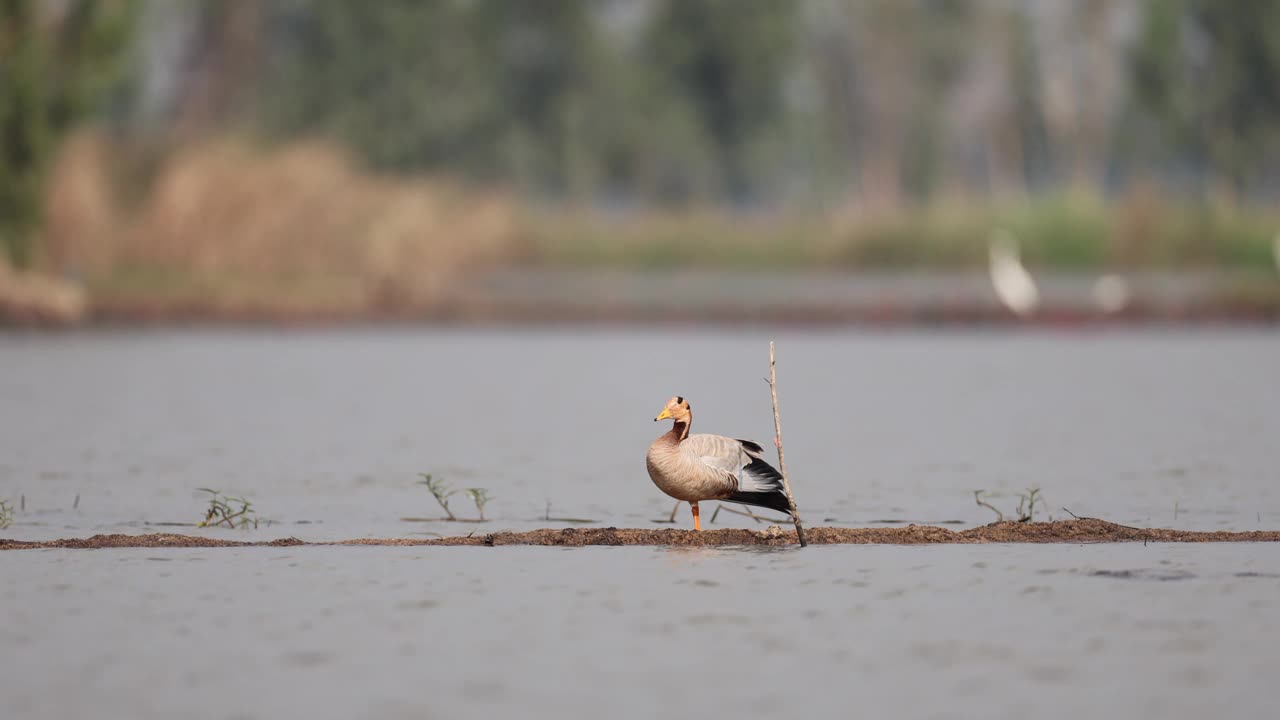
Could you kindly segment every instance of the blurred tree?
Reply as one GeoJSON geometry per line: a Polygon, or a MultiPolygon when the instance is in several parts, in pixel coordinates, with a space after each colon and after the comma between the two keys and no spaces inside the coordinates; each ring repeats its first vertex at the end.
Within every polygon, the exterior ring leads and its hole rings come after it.
{"type": "Polygon", "coordinates": [[[894,209],[901,205],[908,194],[922,198],[940,187],[949,195],[972,181],[969,155],[998,124],[989,116],[1001,109],[1002,90],[1007,84],[1001,37],[986,37],[991,13],[959,0],[871,0],[858,3],[834,2],[812,4],[807,45],[815,55],[814,67],[823,90],[828,132],[848,168],[847,177],[854,205],[866,209],[894,209]]]}
{"type": "Polygon", "coordinates": [[[495,42],[469,4],[442,1],[390,0],[369,5],[336,0],[313,0],[271,6],[269,25],[273,33],[273,55],[263,81],[262,105],[270,128],[282,136],[322,132],[346,141],[377,167],[396,169],[420,168],[459,160],[466,151],[472,168],[492,164],[500,101],[494,74],[495,42]]]}
{"type": "Polygon", "coordinates": [[[1280,139],[1280,29],[1280,0],[1227,3],[1211,0],[1151,0],[1131,66],[1139,102],[1160,120],[1175,148],[1185,148],[1213,188],[1236,197],[1255,173],[1265,168],[1280,139]]]}
{"type": "Polygon", "coordinates": [[[528,185],[559,195],[582,182],[580,175],[591,171],[581,166],[592,151],[583,147],[587,139],[585,114],[592,100],[595,47],[592,19],[584,0],[540,0],[512,3],[491,0],[480,5],[479,25],[495,37],[498,53],[494,70],[498,87],[498,123],[507,141],[509,168],[528,185]]]}
{"type": "MultiPolygon", "coordinates": [[[[919,88],[905,135],[902,182],[904,189],[916,197],[927,198],[940,189],[946,192],[947,184],[959,180],[959,164],[948,157],[947,132],[954,123],[955,107],[960,104],[954,96],[972,70],[969,59],[981,53],[968,51],[975,39],[979,16],[973,4],[960,0],[928,0],[918,9],[921,14],[915,84],[919,88]]],[[[966,130],[964,134],[970,138],[974,134],[966,130]]]]}
{"type": "MultiPolygon", "coordinates": [[[[180,67],[185,71],[174,106],[173,130],[179,135],[202,132],[235,119],[241,114],[252,87],[252,78],[261,68],[263,51],[261,25],[264,11],[263,0],[217,0],[196,5],[193,33],[185,44],[186,60],[180,67]]],[[[151,0],[163,4],[167,0],[151,0]]]]}
{"type": "Polygon", "coordinates": [[[1033,14],[1034,52],[1039,97],[1049,144],[1049,156],[1057,175],[1078,190],[1099,192],[1105,183],[1111,134],[1123,97],[1127,96],[1126,67],[1128,60],[1125,49],[1129,42],[1127,16],[1132,15],[1133,3],[1116,0],[1083,0],[1076,3],[1044,3],[1036,6],[1033,14]]]}
{"type": "Polygon", "coordinates": [[[58,5],[27,0],[0,0],[0,242],[11,260],[22,267],[33,259],[32,234],[40,218],[44,174],[57,140],[77,122],[91,112],[105,93],[120,77],[124,52],[132,21],[134,4],[126,0],[76,0],[58,5]]]}
{"type": "Polygon", "coordinates": [[[916,102],[922,54],[920,50],[922,16],[916,4],[889,0],[872,0],[846,5],[844,18],[848,68],[845,72],[853,84],[855,114],[849,119],[858,141],[854,145],[858,170],[855,190],[861,205],[872,209],[894,208],[900,205],[903,192],[903,161],[905,157],[905,136],[916,102]]]}
{"type": "Polygon", "coordinates": [[[743,200],[752,191],[752,177],[746,161],[754,142],[780,122],[785,109],[781,85],[789,69],[796,38],[796,5],[772,0],[704,0],[697,2],[662,0],[648,29],[645,55],[662,83],[684,96],[706,136],[715,144],[717,164],[730,197],[743,200]]]}
{"type": "Polygon", "coordinates": [[[448,0],[390,0],[362,5],[341,0],[313,0],[272,7],[269,26],[278,43],[263,84],[264,111],[271,129],[283,135],[316,132],[331,134],[352,145],[376,167],[397,170],[447,168],[478,177],[513,177],[533,187],[564,191],[574,171],[574,140],[580,133],[593,52],[592,27],[585,0],[533,0],[517,3],[486,0],[465,3],[448,0]]]}
{"type": "Polygon", "coordinates": [[[399,171],[431,170],[515,184],[544,197],[585,201],[695,203],[726,196],[740,204],[778,197],[811,179],[835,197],[852,196],[859,207],[894,207],[938,194],[1013,196],[1069,184],[1096,189],[1139,172],[1157,153],[1165,169],[1194,165],[1192,174],[1214,176],[1234,191],[1263,185],[1280,145],[1280,0],[1234,4],[1202,0],[1085,0],[1075,3],[992,0],[556,0],[212,0],[178,3],[167,0],[0,0],[0,231],[7,252],[26,263],[39,208],[41,172],[60,134],[91,110],[117,75],[134,4],[141,5],[136,93],[126,100],[134,136],[161,148],[184,134],[221,132],[250,117],[281,140],[317,133],[343,142],[377,168],[399,171]],[[1137,100],[1124,105],[1131,84],[1137,100]]]}

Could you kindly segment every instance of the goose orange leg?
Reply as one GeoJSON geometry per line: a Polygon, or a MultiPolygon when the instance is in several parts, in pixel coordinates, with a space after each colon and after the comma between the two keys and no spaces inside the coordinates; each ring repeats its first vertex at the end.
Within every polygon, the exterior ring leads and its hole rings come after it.
{"type": "Polygon", "coordinates": [[[699,508],[697,502],[691,502],[690,504],[691,506],[694,524],[695,531],[700,531],[700,523],[699,508]]]}

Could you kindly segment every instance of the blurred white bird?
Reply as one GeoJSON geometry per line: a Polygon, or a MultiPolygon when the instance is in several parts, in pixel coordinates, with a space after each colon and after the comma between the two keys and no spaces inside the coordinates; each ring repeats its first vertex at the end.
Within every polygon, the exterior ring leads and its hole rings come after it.
{"type": "Polygon", "coordinates": [[[1020,317],[1027,317],[1035,312],[1039,304],[1039,292],[1033,278],[1020,261],[1020,253],[1017,240],[1009,231],[1002,229],[995,229],[989,237],[989,266],[992,285],[998,297],[1005,306],[1020,317]]]}
{"type": "Polygon", "coordinates": [[[1114,313],[1123,309],[1128,305],[1130,298],[1130,291],[1128,281],[1122,276],[1111,273],[1097,278],[1092,287],[1092,296],[1095,303],[1104,313],[1114,313]]]}

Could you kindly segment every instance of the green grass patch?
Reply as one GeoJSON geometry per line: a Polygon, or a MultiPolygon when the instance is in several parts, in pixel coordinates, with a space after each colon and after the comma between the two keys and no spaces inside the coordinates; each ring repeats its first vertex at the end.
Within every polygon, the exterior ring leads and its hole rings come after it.
{"type": "Polygon", "coordinates": [[[997,227],[1011,231],[1020,241],[1024,260],[1030,265],[1067,270],[1095,270],[1110,267],[1203,268],[1274,270],[1271,241],[1280,230],[1280,211],[1172,204],[1155,197],[1137,196],[1110,203],[1097,197],[1065,194],[1042,197],[1025,203],[1001,205],[939,205],[874,215],[781,213],[764,217],[741,216],[713,210],[678,213],[651,212],[617,216],[579,212],[541,213],[525,219],[527,260],[550,265],[641,267],[834,268],[977,268],[986,264],[988,238],[997,227]]]}

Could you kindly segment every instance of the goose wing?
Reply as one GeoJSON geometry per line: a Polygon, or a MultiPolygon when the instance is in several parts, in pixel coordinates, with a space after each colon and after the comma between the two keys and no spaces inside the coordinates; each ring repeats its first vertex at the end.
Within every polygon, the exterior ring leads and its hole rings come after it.
{"type": "Polygon", "coordinates": [[[771,492],[779,488],[781,478],[774,469],[761,459],[763,448],[757,443],[716,435],[694,434],[681,443],[682,450],[697,458],[708,470],[714,472],[722,481],[729,492],[771,492]]]}
{"type": "Polygon", "coordinates": [[[782,478],[778,471],[762,459],[763,448],[754,442],[713,435],[690,435],[680,447],[705,469],[707,475],[713,476],[715,485],[722,489],[721,499],[773,509],[789,514],[789,502],[782,487],[782,478]]]}

